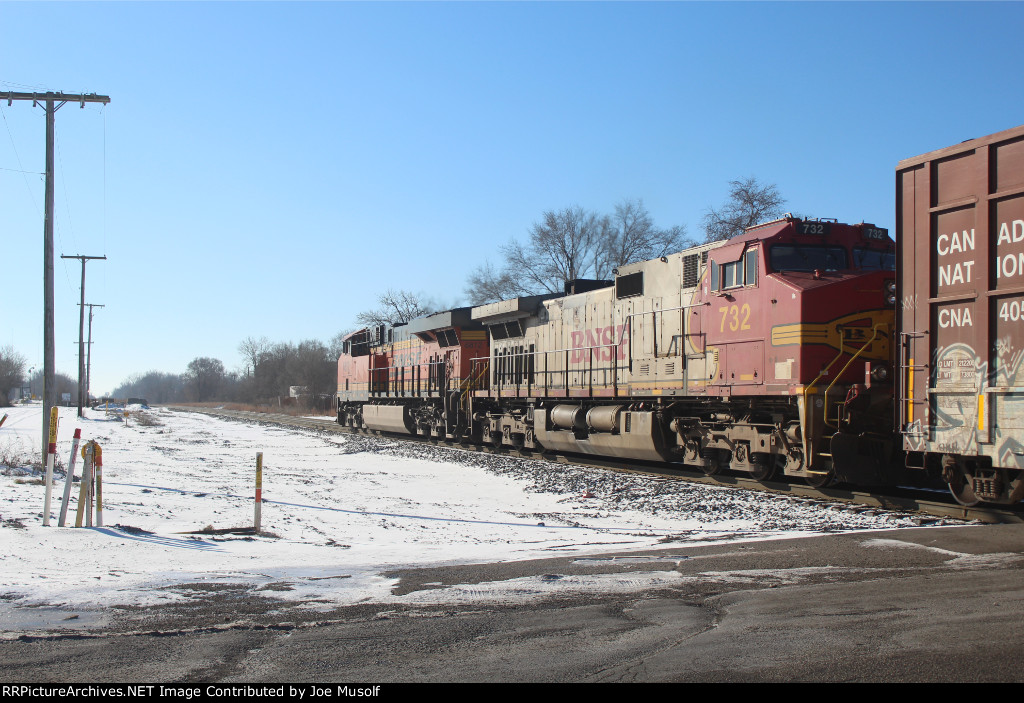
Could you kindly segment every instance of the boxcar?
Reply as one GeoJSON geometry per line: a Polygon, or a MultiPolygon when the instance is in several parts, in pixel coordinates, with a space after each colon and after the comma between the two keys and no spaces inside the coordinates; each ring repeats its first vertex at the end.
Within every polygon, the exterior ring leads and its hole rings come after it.
{"type": "Polygon", "coordinates": [[[907,465],[939,474],[961,503],[1015,502],[1024,497],[1024,367],[1024,126],[899,162],[896,177],[898,279],[898,346],[900,374],[897,414],[907,465]]]}

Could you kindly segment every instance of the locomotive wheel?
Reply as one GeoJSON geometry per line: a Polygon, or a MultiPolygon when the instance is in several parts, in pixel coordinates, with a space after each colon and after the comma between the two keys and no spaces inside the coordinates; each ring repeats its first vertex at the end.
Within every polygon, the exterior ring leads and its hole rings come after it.
{"type": "Polygon", "coordinates": [[[827,473],[808,473],[805,477],[806,483],[813,488],[818,489],[826,488],[835,482],[835,475],[834,471],[831,467],[827,473]]]}
{"type": "Polygon", "coordinates": [[[754,461],[752,465],[754,467],[750,475],[756,480],[762,482],[769,481],[775,474],[778,466],[771,456],[766,460],[754,461]]]}
{"type": "Polygon", "coordinates": [[[723,469],[723,465],[713,460],[709,463],[704,464],[701,468],[702,472],[707,476],[714,476],[719,474],[723,469]]]}
{"type": "Polygon", "coordinates": [[[701,469],[706,476],[714,476],[719,474],[729,468],[729,462],[731,458],[731,452],[711,448],[701,452],[701,456],[705,462],[701,469]]]}

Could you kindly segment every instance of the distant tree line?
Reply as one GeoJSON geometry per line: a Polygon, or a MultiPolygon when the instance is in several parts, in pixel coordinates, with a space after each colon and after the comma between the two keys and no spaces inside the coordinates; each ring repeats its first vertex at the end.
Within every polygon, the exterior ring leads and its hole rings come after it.
{"type": "Polygon", "coordinates": [[[248,337],[239,344],[238,350],[243,359],[243,368],[229,372],[218,358],[198,357],[190,362],[184,372],[177,374],[153,371],[132,376],[113,391],[113,396],[119,398],[137,397],[156,404],[180,402],[233,402],[250,404],[277,403],[289,396],[291,387],[303,387],[299,400],[305,406],[330,408],[337,381],[337,361],[344,332],[327,343],[316,340],[306,340],[299,343],[274,343],[265,337],[248,337]]]}
{"type": "Polygon", "coordinates": [[[0,348],[0,407],[8,406],[10,393],[16,388],[23,387],[26,363],[26,359],[11,346],[0,348]]]}
{"type": "MultiPolygon", "coordinates": [[[[43,393],[44,373],[42,369],[36,370],[26,380],[26,369],[28,365],[26,358],[11,346],[0,348],[0,408],[9,405],[12,393],[17,389],[28,387],[29,393],[37,398],[41,398],[43,393]]],[[[59,401],[63,394],[69,394],[77,400],[78,381],[61,372],[55,372],[54,382],[56,397],[59,401]]]]}

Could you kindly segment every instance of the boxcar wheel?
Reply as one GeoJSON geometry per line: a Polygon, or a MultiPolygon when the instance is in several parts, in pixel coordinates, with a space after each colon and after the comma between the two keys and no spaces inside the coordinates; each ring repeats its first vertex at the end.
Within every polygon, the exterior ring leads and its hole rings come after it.
{"type": "Polygon", "coordinates": [[[958,503],[967,507],[975,506],[981,502],[974,490],[972,477],[963,466],[955,457],[947,455],[943,457],[942,477],[946,481],[952,495],[958,503]]]}

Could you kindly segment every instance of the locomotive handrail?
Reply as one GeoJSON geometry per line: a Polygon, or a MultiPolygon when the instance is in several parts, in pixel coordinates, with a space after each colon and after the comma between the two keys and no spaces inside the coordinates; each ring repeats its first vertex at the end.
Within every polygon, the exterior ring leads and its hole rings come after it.
{"type": "MultiPolygon", "coordinates": [[[[598,349],[610,347],[616,347],[622,344],[624,335],[626,330],[624,325],[618,341],[606,344],[594,345],[582,347],[571,347],[549,350],[545,352],[532,352],[533,354],[546,353],[557,353],[598,349]]],[[[628,314],[625,319],[628,320],[633,317],[656,313],[677,311],[682,310],[709,305],[709,302],[700,303],[656,310],[636,312],[628,314]]],[[[488,359],[493,358],[489,355],[488,357],[474,357],[471,361],[480,360],[486,358],[488,359]]]]}
{"type": "MultiPolygon", "coordinates": [[[[805,413],[809,413],[808,395],[821,378],[826,375],[834,364],[846,353],[843,349],[842,341],[840,341],[840,348],[838,353],[819,373],[811,383],[804,387],[802,393],[805,413]]],[[[806,431],[802,433],[802,448],[807,461],[812,463],[813,459],[809,450],[808,444],[811,440],[811,433],[806,431]]],[[[822,424],[831,427],[827,421],[827,394],[828,390],[835,382],[834,380],[826,390],[823,396],[823,414],[825,418],[822,424]]],[[[866,343],[859,352],[852,358],[838,375],[836,381],[839,378],[856,356],[860,354],[867,345],[866,343]]],[[[872,341],[877,333],[877,329],[873,328],[872,340],[868,342],[872,341]]],[[[825,472],[816,472],[806,469],[810,473],[827,473],[825,472]]]]}
{"type": "MultiPolygon", "coordinates": [[[[618,371],[622,368],[628,368],[631,374],[633,361],[632,346],[632,318],[645,316],[643,315],[680,311],[710,305],[710,302],[701,302],[661,309],[633,312],[626,315],[618,339],[611,343],[528,352],[513,352],[506,356],[516,359],[530,357],[535,359],[539,355],[543,355],[545,369],[533,372],[543,375],[545,392],[548,390],[548,379],[552,373],[564,375],[565,388],[568,389],[568,375],[570,371],[568,358],[562,371],[549,371],[547,361],[549,354],[589,351],[588,385],[592,391],[593,381],[593,350],[616,349],[623,344],[628,326],[630,347],[628,353],[628,365],[612,364],[609,370],[613,372],[612,381],[613,388],[617,394],[618,382],[618,371]]],[[[471,364],[477,366],[485,359],[489,362],[498,358],[492,352],[486,357],[475,357],[470,360],[471,364]]],[[[499,392],[505,385],[502,379],[498,377],[496,385],[499,392]]],[[[521,383],[518,379],[515,384],[517,391],[521,383]]],[[[616,321],[613,315],[612,322],[613,329],[616,321]]],[[[655,339],[655,356],[657,359],[657,348],[655,339]]],[[[685,336],[685,321],[683,326],[684,333],[680,336],[685,336]]],[[[676,356],[687,356],[678,352],[676,356]]]]}
{"type": "MultiPolygon", "coordinates": [[[[634,312],[627,315],[624,322],[629,324],[630,337],[629,360],[629,370],[632,374],[632,364],[633,360],[632,347],[633,336],[632,331],[632,317],[641,316],[648,314],[654,315],[659,312],[669,312],[680,311],[698,307],[707,306],[711,305],[710,301],[703,302],[656,310],[634,312]]],[[[653,343],[654,358],[657,358],[657,335],[655,334],[652,339],[653,343]]],[[[626,324],[623,324],[620,339],[616,346],[622,343],[622,335],[624,335],[626,330],[626,324]]],[[[682,330],[685,336],[685,321],[683,321],[682,330]]],[[[615,320],[613,315],[612,321],[614,326],[615,320]]]]}
{"type": "MultiPolygon", "coordinates": [[[[559,374],[564,376],[566,390],[568,386],[568,374],[574,371],[570,367],[567,359],[562,370],[549,370],[547,359],[549,354],[564,353],[568,359],[568,352],[610,348],[616,348],[618,344],[609,344],[575,348],[568,349],[514,352],[507,355],[502,355],[502,358],[520,359],[533,358],[543,355],[544,364],[542,369],[531,368],[526,364],[517,372],[504,372],[497,368],[495,382],[492,387],[499,392],[508,385],[515,385],[517,392],[523,384],[522,378],[526,378],[527,389],[536,384],[531,380],[534,373],[543,377],[543,385],[546,395],[549,388],[549,379],[552,374],[559,374]],[[505,375],[513,375],[517,378],[514,383],[505,384],[505,375]]],[[[623,366],[614,361],[606,370],[614,372],[612,380],[613,387],[617,389],[618,383],[617,373],[623,366]]],[[[500,357],[475,357],[470,360],[473,367],[479,367],[485,362],[490,362],[500,357]]],[[[585,371],[591,376],[589,384],[593,385],[593,355],[591,354],[589,368],[585,371]]]]}
{"type": "MultiPolygon", "coordinates": [[[[872,327],[873,334],[857,352],[851,356],[850,360],[844,366],[837,374],[835,378],[825,390],[823,395],[824,409],[824,423],[826,426],[833,427],[828,420],[828,393],[839,380],[855,359],[861,355],[879,335],[879,328],[887,325],[880,323],[872,327]]],[[[834,427],[838,430],[838,421],[834,427]]]]}
{"type": "MultiPolygon", "coordinates": [[[[445,361],[428,361],[415,364],[380,366],[369,368],[368,393],[372,395],[381,395],[390,396],[394,393],[396,395],[405,393],[404,386],[405,379],[404,374],[404,368],[417,369],[424,367],[445,367],[445,361]],[[387,372],[385,379],[379,380],[374,378],[375,372],[387,372]],[[403,371],[401,380],[391,372],[402,369],[403,371]],[[402,391],[393,390],[400,380],[403,387],[402,391]],[[376,387],[379,383],[383,388],[376,387]]],[[[413,377],[408,379],[415,384],[415,395],[422,395],[419,385],[422,375],[418,378],[413,377]]],[[[440,396],[443,390],[439,381],[436,388],[426,388],[426,395],[435,393],[440,396]]]]}

